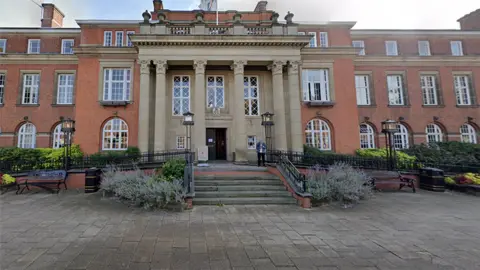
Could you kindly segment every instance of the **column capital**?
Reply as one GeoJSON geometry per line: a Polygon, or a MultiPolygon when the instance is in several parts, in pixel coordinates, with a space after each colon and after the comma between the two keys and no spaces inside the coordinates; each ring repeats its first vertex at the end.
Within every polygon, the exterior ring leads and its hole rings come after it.
{"type": "Polygon", "coordinates": [[[232,71],[233,69],[235,74],[244,73],[244,68],[246,64],[247,66],[247,61],[245,60],[235,60],[231,66],[232,71]]]}
{"type": "Polygon", "coordinates": [[[289,65],[288,66],[290,75],[291,74],[295,74],[299,72],[299,66],[300,66],[302,62],[298,60],[293,60],[295,61],[289,61],[289,65]]]}
{"type": "Polygon", "coordinates": [[[283,66],[286,65],[287,62],[286,61],[274,60],[272,64],[268,65],[267,69],[271,70],[273,75],[281,75],[283,72],[283,66]]]}
{"type": "Polygon", "coordinates": [[[140,64],[140,70],[141,74],[149,74],[150,70],[149,63],[150,65],[150,61],[148,60],[138,60],[137,63],[140,64]]]}
{"type": "Polygon", "coordinates": [[[196,73],[204,74],[205,72],[206,67],[207,63],[207,60],[194,60],[194,62],[193,66],[195,70],[196,73]]]}
{"type": "Polygon", "coordinates": [[[167,69],[168,69],[168,65],[166,60],[155,60],[154,63],[156,66],[156,73],[159,74],[165,74],[167,69]]]}

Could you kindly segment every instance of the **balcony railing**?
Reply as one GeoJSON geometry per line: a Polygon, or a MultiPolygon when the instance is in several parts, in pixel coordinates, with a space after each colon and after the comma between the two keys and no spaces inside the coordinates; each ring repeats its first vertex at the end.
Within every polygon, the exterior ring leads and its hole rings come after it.
{"type": "Polygon", "coordinates": [[[174,35],[178,36],[191,35],[246,35],[253,36],[276,35],[298,35],[298,26],[294,25],[279,25],[265,26],[231,25],[210,25],[200,24],[192,26],[183,24],[178,25],[172,24],[168,25],[160,24],[142,24],[140,27],[140,34],[147,34],[174,35]]]}
{"type": "Polygon", "coordinates": [[[169,27],[169,33],[173,35],[190,35],[191,33],[191,27],[186,27],[176,26],[172,26],[174,27],[169,27]]]}
{"type": "Polygon", "coordinates": [[[248,27],[246,30],[247,35],[270,35],[272,33],[271,28],[267,27],[248,27]]]}
{"type": "Polygon", "coordinates": [[[207,27],[205,33],[209,35],[229,35],[231,32],[231,28],[229,27],[207,27]]]}

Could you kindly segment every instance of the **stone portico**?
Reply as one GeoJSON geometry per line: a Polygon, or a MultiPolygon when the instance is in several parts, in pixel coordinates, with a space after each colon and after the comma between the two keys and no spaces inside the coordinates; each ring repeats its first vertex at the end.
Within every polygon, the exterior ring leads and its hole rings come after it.
{"type": "Polygon", "coordinates": [[[265,131],[261,123],[261,114],[268,111],[274,113],[273,144],[275,149],[282,150],[303,151],[303,129],[301,125],[300,79],[299,70],[301,63],[300,51],[308,42],[310,37],[297,35],[296,25],[275,25],[270,27],[248,28],[240,24],[223,30],[229,31],[230,35],[220,35],[212,34],[213,28],[209,29],[203,24],[197,24],[192,27],[178,27],[144,22],[140,27],[140,33],[130,38],[138,49],[138,62],[141,67],[140,85],[138,145],[141,151],[159,151],[178,148],[179,138],[186,135],[186,128],[182,125],[183,113],[189,111],[194,113],[195,124],[192,131],[191,146],[195,151],[211,142],[210,146],[225,152],[225,158],[216,158],[243,162],[256,158],[255,149],[249,149],[247,140],[265,140],[265,131]],[[215,106],[209,105],[208,88],[212,85],[211,78],[217,78],[222,86],[215,98],[219,100],[215,106]],[[224,133],[218,141],[207,134],[208,129],[217,129],[224,133]],[[258,31],[263,34],[250,35],[248,31],[258,31]],[[212,107],[218,107],[220,113],[214,113],[212,107]],[[173,101],[180,94],[183,99],[179,101],[173,101]],[[179,34],[185,32],[191,33],[187,35],[179,34]],[[182,92],[178,94],[178,86],[182,92]]]}

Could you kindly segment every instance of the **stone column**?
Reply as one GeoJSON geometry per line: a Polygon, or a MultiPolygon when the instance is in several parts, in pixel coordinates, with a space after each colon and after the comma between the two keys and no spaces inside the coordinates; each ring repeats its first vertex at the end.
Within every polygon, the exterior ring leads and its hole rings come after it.
{"type": "Polygon", "coordinates": [[[299,66],[301,63],[301,61],[289,61],[288,72],[289,97],[290,107],[290,128],[292,144],[292,151],[303,152],[303,141],[304,127],[302,126],[301,109],[300,89],[299,66]]]}
{"type": "Polygon", "coordinates": [[[268,67],[272,72],[273,97],[274,113],[274,121],[275,125],[274,130],[274,142],[273,146],[276,150],[287,151],[287,136],[286,117],[285,112],[286,108],[285,103],[285,97],[283,83],[283,66],[287,63],[284,61],[275,61],[270,65],[268,67]]]}
{"type": "Polygon", "coordinates": [[[162,151],[166,150],[166,131],[167,127],[166,116],[166,104],[167,100],[166,93],[166,80],[167,60],[157,60],[153,63],[156,65],[156,85],[155,92],[156,90],[155,101],[155,134],[154,147],[155,151],[162,151]]]}
{"type": "Polygon", "coordinates": [[[193,109],[195,123],[193,127],[192,140],[194,149],[198,149],[200,147],[206,146],[206,118],[205,114],[206,106],[206,90],[205,73],[205,69],[207,64],[207,60],[194,60],[195,77],[194,104],[193,109]]]}
{"type": "Polygon", "coordinates": [[[139,60],[138,62],[140,65],[140,86],[139,109],[138,137],[138,147],[141,152],[149,152],[149,134],[150,112],[149,108],[150,86],[150,71],[149,60],[139,60]]]}
{"type": "Polygon", "coordinates": [[[248,62],[244,60],[237,60],[232,64],[231,68],[234,72],[234,105],[233,103],[234,111],[234,120],[235,156],[235,162],[239,162],[242,163],[247,161],[247,152],[246,154],[247,147],[245,126],[246,120],[245,121],[244,88],[244,67],[248,62]]]}

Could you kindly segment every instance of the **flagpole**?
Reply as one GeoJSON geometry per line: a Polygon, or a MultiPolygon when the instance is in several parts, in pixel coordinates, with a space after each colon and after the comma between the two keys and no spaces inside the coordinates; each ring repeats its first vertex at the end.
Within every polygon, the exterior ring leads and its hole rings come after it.
{"type": "Polygon", "coordinates": [[[218,0],[215,0],[216,4],[216,24],[218,27],[219,23],[219,19],[218,4],[218,0]]]}

